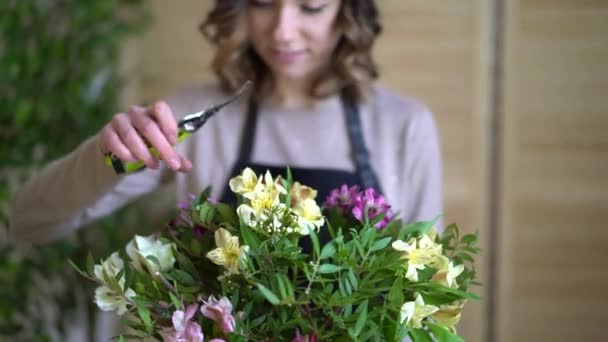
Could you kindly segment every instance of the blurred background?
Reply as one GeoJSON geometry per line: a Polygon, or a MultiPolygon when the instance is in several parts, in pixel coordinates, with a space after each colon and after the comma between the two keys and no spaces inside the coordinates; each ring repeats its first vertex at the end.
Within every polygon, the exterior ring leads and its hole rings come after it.
{"type": "MultiPolygon", "coordinates": [[[[478,262],[483,287],[474,289],[483,300],[466,306],[459,332],[469,341],[608,341],[608,264],[608,229],[605,225],[608,209],[608,0],[379,0],[385,30],[374,53],[381,67],[381,81],[402,94],[423,100],[433,111],[440,128],[444,161],[446,222],[457,222],[463,231],[479,231],[484,251],[478,262]]],[[[106,329],[93,308],[85,308],[93,291],[66,266],[65,259],[84,260],[83,253],[91,249],[99,256],[120,246],[134,231],[113,229],[120,220],[120,227],[147,226],[141,222],[157,222],[165,216],[142,215],[142,207],[150,214],[162,194],[172,204],[170,186],[56,244],[34,249],[9,242],[4,234],[7,225],[5,203],[19,183],[43,164],[69,150],[85,137],[97,131],[113,112],[132,104],[145,104],[164,97],[182,85],[213,79],[207,67],[213,52],[196,29],[211,0],[83,1],[3,1],[1,7],[0,80],[2,163],[0,172],[3,227],[0,238],[0,339],[15,340],[25,335],[40,341],[74,328],[88,340],[94,340],[94,331],[106,329]],[[57,318],[90,318],[87,327],[57,318]],[[45,313],[37,309],[41,304],[52,309],[45,313]]]]}

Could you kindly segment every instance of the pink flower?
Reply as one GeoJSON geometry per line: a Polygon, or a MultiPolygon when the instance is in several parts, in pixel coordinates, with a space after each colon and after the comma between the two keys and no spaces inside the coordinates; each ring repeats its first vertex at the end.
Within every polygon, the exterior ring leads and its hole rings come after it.
{"type": "Polygon", "coordinates": [[[318,342],[317,337],[315,334],[307,335],[303,335],[305,336],[300,335],[299,329],[296,329],[296,335],[292,341],[293,342],[318,342]]]}
{"type": "Polygon", "coordinates": [[[325,207],[331,208],[334,207],[339,207],[342,211],[344,215],[349,212],[354,204],[355,199],[359,196],[359,187],[355,185],[349,188],[345,183],[338,189],[333,189],[330,193],[326,200],[325,207]]]}
{"type": "Polygon", "coordinates": [[[208,300],[203,302],[201,309],[201,313],[206,317],[214,321],[219,325],[222,332],[226,333],[234,331],[235,324],[235,320],[231,313],[232,309],[232,305],[229,299],[225,297],[223,297],[218,300],[211,295],[208,300]]]}
{"type": "Polygon", "coordinates": [[[192,304],[187,307],[185,312],[180,310],[175,311],[172,316],[173,328],[164,328],[161,333],[164,342],[203,342],[204,336],[201,328],[198,323],[191,321],[198,308],[198,304],[192,304]]]}
{"type": "Polygon", "coordinates": [[[386,214],[383,219],[376,224],[376,228],[380,229],[386,227],[392,216],[390,210],[391,206],[387,203],[384,197],[376,193],[373,188],[367,188],[362,195],[356,197],[352,212],[355,218],[361,221],[365,220],[365,211],[367,207],[368,217],[371,220],[382,214],[386,214]]]}

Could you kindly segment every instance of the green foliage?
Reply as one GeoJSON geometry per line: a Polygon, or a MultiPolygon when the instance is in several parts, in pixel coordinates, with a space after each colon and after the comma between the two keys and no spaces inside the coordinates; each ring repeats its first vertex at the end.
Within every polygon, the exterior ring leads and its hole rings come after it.
{"type": "MultiPolygon", "coordinates": [[[[322,241],[316,229],[309,229],[307,234],[285,228],[304,219],[282,195],[272,195],[273,191],[256,189],[248,195],[252,198],[262,198],[270,193],[272,205],[261,207],[245,198],[240,203],[256,206],[258,223],[241,216],[242,211],[231,209],[232,214],[217,215],[219,206],[225,212],[230,207],[210,201],[203,193],[180,213],[181,220],[172,221],[158,239],[164,244],[171,244],[176,263],[175,268],[157,275],[131,269],[133,260],[125,259],[124,272],[136,272],[134,289],[138,298],[129,308],[130,323],[140,335],[156,335],[164,329],[172,330],[172,312],[194,305],[206,305],[211,296],[231,301],[233,310],[227,314],[236,316],[234,332],[221,332],[213,321],[196,312],[191,319],[203,328],[206,338],[224,338],[233,341],[292,341],[297,330],[303,335],[315,335],[320,341],[401,341],[407,334],[415,341],[457,342],[463,340],[453,332],[465,302],[478,299],[468,288],[475,283],[474,255],[478,253],[475,234],[461,235],[458,227],[452,224],[441,237],[433,228],[433,221],[408,224],[393,219],[385,229],[375,227],[376,219],[357,220],[347,214],[338,215],[330,209],[326,211],[327,225],[334,228],[330,241],[322,241]],[[421,261],[416,280],[408,274],[414,258],[421,261]],[[225,262],[231,259],[238,262],[238,272],[228,272],[225,262]],[[416,305],[412,315],[404,316],[404,304],[416,305]],[[226,218],[240,217],[239,228],[226,223],[226,218]],[[220,250],[224,259],[216,264],[210,256],[220,250]],[[200,250],[192,254],[191,241],[199,241],[200,250]],[[301,243],[305,240],[310,243],[310,250],[303,250],[301,243]],[[154,332],[149,329],[154,321],[154,332]],[[299,217],[290,219],[291,213],[299,217]]],[[[115,287],[116,279],[104,279],[96,283],[109,288],[115,287]]],[[[287,195],[292,190],[287,180],[287,195]]],[[[121,294],[127,287],[115,291],[121,294]]],[[[84,276],[94,278],[90,272],[84,276]]]]}
{"type": "MultiPolygon", "coordinates": [[[[8,202],[17,187],[45,164],[67,153],[89,136],[98,131],[116,110],[121,81],[117,70],[120,48],[126,37],[141,31],[148,19],[140,0],[85,1],[79,0],[35,1],[7,0],[0,2],[0,104],[0,156],[2,161],[0,171],[0,336],[12,336],[11,339],[44,340],[49,338],[40,309],[42,305],[56,304],[59,317],[66,317],[78,297],[86,288],[66,262],[67,257],[77,260],[94,245],[84,245],[82,239],[75,235],[53,244],[30,249],[8,240],[5,232],[9,227],[7,215],[8,202]]],[[[113,217],[96,225],[99,245],[111,248],[124,239],[111,230],[113,217]]],[[[51,322],[61,335],[64,331],[63,321],[51,322]]]]}

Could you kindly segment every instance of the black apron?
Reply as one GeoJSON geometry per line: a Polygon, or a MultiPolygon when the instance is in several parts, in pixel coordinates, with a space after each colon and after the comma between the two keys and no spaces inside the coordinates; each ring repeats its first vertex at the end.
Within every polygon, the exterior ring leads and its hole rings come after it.
{"type": "MultiPolygon", "coordinates": [[[[374,188],[378,193],[382,193],[379,183],[370,163],[369,153],[365,144],[357,105],[349,97],[342,94],[341,99],[343,109],[346,116],[346,121],[351,148],[356,169],[354,173],[339,170],[298,167],[289,166],[294,180],[317,190],[316,203],[322,205],[332,190],[344,184],[349,186],[358,185],[364,189],[370,187],[374,188]]],[[[250,98],[243,134],[240,145],[238,158],[232,169],[228,179],[240,175],[245,168],[250,167],[257,175],[264,174],[268,170],[275,177],[279,175],[286,176],[287,166],[262,165],[251,161],[258,115],[258,104],[250,98]]],[[[219,201],[232,205],[236,204],[236,195],[231,191],[227,182],[219,201]]],[[[323,226],[319,234],[319,238],[322,245],[328,242],[331,238],[327,229],[323,226]]],[[[309,253],[311,248],[309,239],[300,239],[304,252],[309,253]]]]}

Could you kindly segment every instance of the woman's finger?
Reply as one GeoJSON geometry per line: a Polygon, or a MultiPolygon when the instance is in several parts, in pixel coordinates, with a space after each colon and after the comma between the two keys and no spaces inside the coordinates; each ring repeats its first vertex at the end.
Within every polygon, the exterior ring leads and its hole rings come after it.
{"type": "Polygon", "coordinates": [[[125,161],[132,162],[136,162],[137,160],[135,157],[124,144],[112,126],[108,124],[104,128],[101,133],[100,148],[103,154],[110,152],[114,154],[118,158],[125,161]]]}
{"type": "Polygon", "coordinates": [[[167,140],[173,145],[177,144],[178,129],[176,120],[172,111],[166,102],[162,101],[158,101],[152,105],[149,111],[154,120],[157,122],[161,130],[164,134],[167,140]]]}
{"type": "Polygon", "coordinates": [[[161,130],[157,122],[150,117],[146,111],[139,108],[132,108],[130,112],[130,118],[137,131],[141,133],[148,143],[151,146],[155,147],[161,159],[165,161],[169,167],[175,171],[179,169],[181,165],[180,160],[178,155],[161,130]]]}
{"type": "Polygon", "coordinates": [[[153,169],[158,168],[158,160],[152,156],[145,143],[131,122],[131,114],[129,115],[116,115],[112,121],[114,130],[115,130],[123,143],[137,159],[143,161],[146,166],[153,169]]]}

